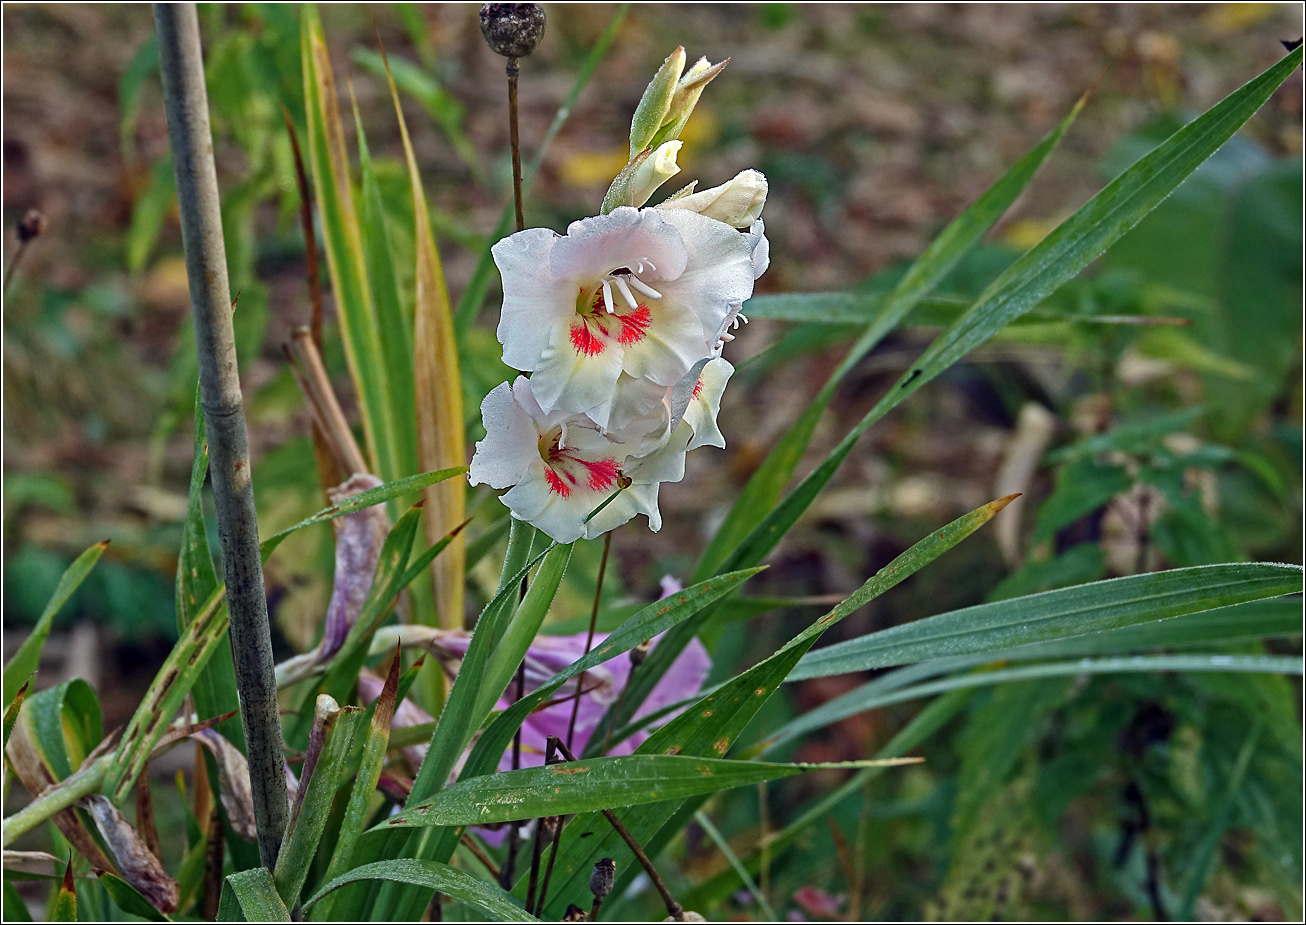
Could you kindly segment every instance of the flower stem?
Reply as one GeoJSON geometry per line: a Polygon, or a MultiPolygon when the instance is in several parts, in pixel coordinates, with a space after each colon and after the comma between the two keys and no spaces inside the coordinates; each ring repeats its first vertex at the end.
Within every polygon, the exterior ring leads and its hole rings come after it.
{"type": "MultiPolygon", "coordinates": [[[[651,861],[638,843],[610,809],[602,809],[601,811],[612,827],[628,846],[639,862],[664,901],[669,917],[677,921],[683,921],[684,909],[673,897],[651,861]]],[[[562,741],[551,735],[548,740],[550,745],[557,749],[567,761],[576,761],[575,757],[562,741]]],[[[596,897],[596,906],[591,915],[595,915],[599,904],[596,897]]]]}
{"type": "Polygon", "coordinates": [[[170,144],[173,155],[182,232],[198,354],[201,396],[211,457],[210,467],[230,617],[230,637],[248,757],[261,863],[273,870],[286,826],[288,810],[280,720],[245,423],[233,331],[231,302],[196,5],[155,3],[154,12],[170,144]]]}
{"type": "Polygon", "coordinates": [[[512,165],[516,231],[522,231],[525,227],[524,216],[523,187],[519,131],[518,108],[518,81],[520,70],[517,57],[508,57],[506,65],[506,70],[508,85],[508,97],[510,140],[512,165]]]}
{"type": "MultiPolygon", "coordinates": [[[[603,583],[610,551],[612,532],[610,531],[604,535],[604,544],[598,572],[585,650],[583,657],[587,657],[591,650],[594,637],[603,583]]],[[[576,722],[586,674],[583,671],[577,679],[577,689],[567,730],[566,743],[569,749],[572,746],[576,722]]]]}

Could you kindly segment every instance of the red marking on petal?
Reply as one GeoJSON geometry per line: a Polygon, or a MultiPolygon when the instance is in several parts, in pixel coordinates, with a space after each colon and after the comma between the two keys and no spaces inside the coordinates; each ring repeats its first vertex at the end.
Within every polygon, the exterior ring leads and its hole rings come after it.
{"type": "Polygon", "coordinates": [[[588,470],[589,476],[588,487],[592,490],[599,491],[611,487],[617,479],[618,463],[614,458],[605,458],[595,461],[577,460],[588,470]]]}
{"type": "Polygon", "coordinates": [[[696,383],[693,389],[692,394],[692,398],[698,398],[703,388],[701,377],[696,383]]]}
{"type": "Polygon", "coordinates": [[[569,497],[572,490],[571,486],[565,482],[553,468],[546,468],[545,475],[550,491],[564,498],[569,497]]]}
{"type": "Polygon", "coordinates": [[[570,330],[571,342],[578,353],[591,357],[596,356],[604,351],[605,345],[603,341],[592,333],[588,325],[583,322],[579,324],[573,324],[570,330]]]}
{"type": "Polygon", "coordinates": [[[637,343],[643,339],[648,328],[651,323],[651,312],[645,305],[640,304],[637,309],[627,315],[617,315],[621,325],[619,340],[622,345],[629,345],[637,343]]]}

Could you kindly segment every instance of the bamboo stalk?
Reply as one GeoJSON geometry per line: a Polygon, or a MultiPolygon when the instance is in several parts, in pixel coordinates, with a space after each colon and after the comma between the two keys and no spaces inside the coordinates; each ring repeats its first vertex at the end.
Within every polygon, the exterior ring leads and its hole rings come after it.
{"type": "Polygon", "coordinates": [[[288,810],[281,729],[245,423],[232,324],[232,312],[196,5],[155,3],[154,10],[164,98],[177,187],[181,225],[198,352],[201,398],[210,452],[210,466],[230,620],[230,636],[248,758],[261,863],[270,870],[274,868],[286,825],[288,810]]]}

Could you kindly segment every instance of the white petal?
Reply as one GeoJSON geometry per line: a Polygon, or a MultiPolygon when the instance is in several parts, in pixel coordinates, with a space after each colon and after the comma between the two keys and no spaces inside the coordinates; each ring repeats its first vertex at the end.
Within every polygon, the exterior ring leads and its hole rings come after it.
{"type": "Polygon", "coordinates": [[[760,219],[753,223],[748,232],[744,233],[744,237],[749,241],[752,248],[752,257],[754,280],[760,278],[769,266],[769,241],[766,237],[764,221],[760,219]]]}
{"type": "Polygon", "coordinates": [[[731,307],[742,304],[753,292],[754,270],[752,257],[753,241],[726,225],[685,210],[664,210],[663,215],[681,231],[689,256],[683,273],[658,287],[664,298],[659,308],[669,299],[691,308],[701,321],[706,346],[699,356],[707,355],[715,345],[716,337],[731,307]]]}
{"type": "Polygon", "coordinates": [[[600,411],[608,403],[621,371],[624,352],[620,345],[606,341],[600,354],[588,355],[576,349],[571,341],[569,332],[555,331],[531,380],[535,397],[543,409],[571,414],[590,414],[602,428],[606,428],[607,422],[600,411]]]}
{"type": "Polygon", "coordinates": [[[504,348],[503,359],[510,367],[528,371],[535,368],[552,328],[574,313],[577,290],[570,282],[557,278],[549,271],[551,250],[559,237],[550,229],[536,228],[519,232],[496,243],[491,250],[501,274],[504,296],[497,336],[504,348]]]}
{"type": "Polygon", "coordinates": [[[676,299],[669,297],[650,307],[651,321],[639,340],[624,346],[623,370],[632,377],[648,379],[662,386],[673,386],[696,361],[708,354],[702,319],[696,312],[676,299]]]}
{"type": "Polygon", "coordinates": [[[692,450],[705,445],[725,448],[725,441],[717,423],[721,398],[727,383],[735,368],[723,358],[715,358],[706,365],[700,377],[698,393],[689,403],[683,419],[693,429],[693,436],[686,449],[692,450]]]}
{"type": "Polygon", "coordinates": [[[664,214],[653,210],[639,210],[629,207],[620,207],[606,215],[587,218],[570,224],[566,237],[558,239],[551,250],[549,259],[553,277],[590,283],[617,268],[627,267],[641,259],[653,262],[658,269],[644,275],[652,279],[674,279],[683,272],[687,259],[687,250],[677,226],[664,221],[664,214]]]}
{"type": "MultiPolygon", "coordinates": [[[[486,484],[498,489],[505,488],[518,482],[529,469],[533,460],[539,460],[538,433],[528,413],[519,406],[508,383],[503,383],[491,391],[481,404],[483,422],[487,432],[485,440],[477,442],[469,473],[471,485],[486,484]]],[[[525,379],[519,378],[517,383],[526,383],[525,379]]]]}

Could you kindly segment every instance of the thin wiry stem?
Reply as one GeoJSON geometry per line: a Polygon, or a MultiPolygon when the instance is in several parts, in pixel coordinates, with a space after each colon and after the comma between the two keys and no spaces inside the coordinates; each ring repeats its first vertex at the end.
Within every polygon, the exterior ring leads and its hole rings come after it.
{"type": "Polygon", "coordinates": [[[518,106],[518,79],[520,72],[517,57],[511,57],[507,59],[506,69],[508,89],[509,120],[516,230],[521,231],[525,229],[522,172],[519,133],[518,106]]]}
{"type": "MultiPolygon", "coordinates": [[[[683,921],[684,915],[683,907],[674,899],[652,862],[639,844],[610,809],[602,809],[601,811],[612,827],[625,842],[641,865],[663,900],[669,917],[678,921],[683,921]]],[[[562,755],[568,761],[576,761],[575,757],[562,741],[551,735],[549,741],[562,755]]],[[[592,916],[600,904],[596,896],[596,906],[592,916]]]]}
{"type": "MultiPolygon", "coordinates": [[[[585,650],[583,657],[587,657],[592,648],[604,579],[611,546],[612,532],[610,531],[604,535],[604,543],[597,578],[585,650]]],[[[566,743],[570,749],[574,740],[574,734],[585,675],[582,671],[577,680],[577,691],[567,730],[566,743]]]]}
{"type": "Polygon", "coordinates": [[[199,362],[201,399],[210,451],[210,466],[230,618],[230,636],[248,758],[261,863],[270,870],[274,868],[286,827],[288,808],[280,719],[245,422],[233,331],[231,302],[197,12],[194,4],[154,4],[164,98],[173,160],[199,362]]]}

